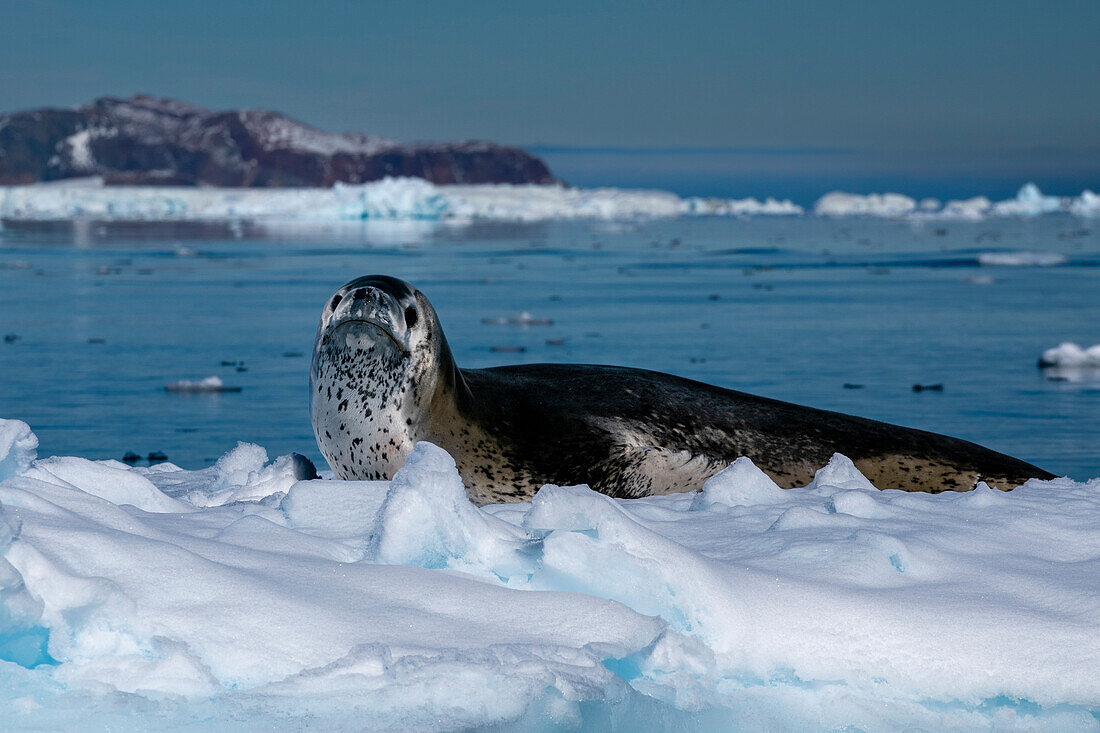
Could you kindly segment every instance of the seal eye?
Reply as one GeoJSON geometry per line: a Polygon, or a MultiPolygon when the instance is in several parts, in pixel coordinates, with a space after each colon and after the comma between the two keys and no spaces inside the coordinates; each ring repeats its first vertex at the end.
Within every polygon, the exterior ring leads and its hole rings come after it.
{"type": "Polygon", "coordinates": [[[339,293],[333,296],[330,307],[334,311],[338,305],[341,301],[342,297],[339,293]]]}
{"type": "Polygon", "coordinates": [[[409,328],[414,328],[418,320],[418,315],[414,307],[410,306],[404,310],[404,316],[406,323],[409,328]]]}

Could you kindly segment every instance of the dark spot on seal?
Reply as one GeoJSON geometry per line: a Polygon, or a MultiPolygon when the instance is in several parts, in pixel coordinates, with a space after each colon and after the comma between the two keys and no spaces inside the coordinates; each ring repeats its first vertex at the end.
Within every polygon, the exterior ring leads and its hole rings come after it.
{"type": "Polygon", "coordinates": [[[407,327],[411,328],[415,327],[418,321],[418,315],[414,307],[410,306],[404,310],[404,316],[407,327]]]}

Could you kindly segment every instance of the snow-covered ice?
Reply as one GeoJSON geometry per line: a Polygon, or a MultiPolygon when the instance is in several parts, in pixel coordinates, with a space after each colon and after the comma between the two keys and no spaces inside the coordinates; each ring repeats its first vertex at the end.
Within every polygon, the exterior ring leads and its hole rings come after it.
{"type": "Polygon", "coordinates": [[[1055,347],[1044,351],[1037,362],[1047,380],[1074,383],[1090,388],[1100,383],[1100,343],[1085,349],[1073,342],[1064,342],[1055,347]]]}
{"type": "MultiPolygon", "coordinates": [[[[790,200],[683,197],[667,191],[524,184],[435,185],[419,178],[389,178],[365,184],[337,184],[330,188],[254,189],[200,187],[104,186],[102,179],[92,177],[29,185],[0,187],[0,219],[19,221],[49,221],[79,219],[110,221],[246,221],[289,224],[368,220],[453,221],[532,221],[582,219],[615,221],[690,216],[799,216],[806,212],[790,200]]],[[[1035,184],[1027,183],[1013,199],[995,202],[983,196],[943,203],[936,199],[917,200],[900,193],[858,194],[836,191],[825,194],[814,204],[813,214],[826,217],[878,217],[894,219],[980,221],[989,217],[1030,217],[1057,212],[1085,218],[1100,216],[1100,196],[1088,190],[1075,197],[1044,196],[1035,184]]],[[[86,140],[77,134],[70,142],[78,153],[86,140]]]]}
{"type": "Polygon", "coordinates": [[[895,193],[859,195],[840,191],[826,193],[815,204],[814,211],[818,216],[851,216],[900,217],[917,210],[917,201],[907,196],[895,193]]]}
{"type": "Polygon", "coordinates": [[[559,185],[523,185],[499,184],[438,186],[419,178],[390,178],[362,185],[337,184],[331,188],[253,189],[104,186],[101,179],[91,178],[75,181],[0,188],[0,218],[19,221],[84,219],[139,221],[213,221],[228,220],[322,222],[372,219],[393,220],[447,220],[534,221],[560,219],[628,219],[698,215],[744,216],[802,214],[802,208],[786,200],[748,198],[741,200],[685,198],[664,191],[571,188],[559,185]]]}
{"type": "Polygon", "coordinates": [[[468,501],[451,456],[429,444],[419,444],[393,482],[297,481],[289,455],[270,462],[262,447],[242,443],[209,468],[189,472],[167,463],[142,468],[72,457],[36,458],[37,441],[25,423],[0,420],[0,693],[6,728],[256,729],[289,727],[448,730],[493,726],[528,730],[745,729],[1097,730],[1100,717],[1100,481],[1034,480],[1008,493],[982,486],[970,493],[914,494],[876,490],[848,459],[837,454],[804,489],[780,490],[746,458],[735,462],[697,493],[617,501],[582,486],[543,488],[531,503],[478,507],[468,501]]]}
{"type": "Polygon", "coordinates": [[[1100,344],[1087,348],[1083,348],[1074,342],[1064,342],[1055,347],[1044,351],[1039,360],[1040,365],[1046,367],[1062,367],[1091,368],[1100,369],[1100,344]]]}
{"type": "Polygon", "coordinates": [[[1034,183],[1026,183],[1013,199],[994,202],[984,196],[948,201],[941,206],[934,198],[919,202],[903,194],[893,193],[857,194],[839,191],[830,192],[819,199],[814,206],[814,211],[818,216],[903,218],[922,220],[980,221],[989,217],[1030,217],[1060,212],[1086,218],[1100,216],[1100,196],[1087,189],[1076,197],[1044,196],[1034,183]]]}
{"type": "Polygon", "coordinates": [[[1036,266],[1041,267],[1056,266],[1066,264],[1068,260],[1064,255],[1054,252],[1036,252],[1021,251],[1017,252],[984,252],[978,254],[978,260],[981,265],[992,266],[1018,266],[1029,267],[1036,266]]]}
{"type": "Polygon", "coordinates": [[[207,393],[233,391],[240,391],[240,388],[229,387],[225,385],[223,380],[217,376],[211,376],[198,380],[181,380],[167,384],[165,390],[171,392],[202,393],[207,393]]]}

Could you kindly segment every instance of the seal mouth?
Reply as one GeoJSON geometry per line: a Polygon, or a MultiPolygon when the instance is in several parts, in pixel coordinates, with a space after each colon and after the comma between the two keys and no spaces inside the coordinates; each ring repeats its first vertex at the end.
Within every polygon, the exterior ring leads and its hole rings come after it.
{"type": "Polygon", "coordinates": [[[359,318],[347,318],[329,326],[325,335],[325,340],[334,337],[338,331],[342,330],[347,326],[358,324],[369,326],[374,331],[379,332],[385,336],[389,342],[401,352],[407,354],[409,353],[409,349],[399,341],[386,325],[374,320],[359,318]]]}

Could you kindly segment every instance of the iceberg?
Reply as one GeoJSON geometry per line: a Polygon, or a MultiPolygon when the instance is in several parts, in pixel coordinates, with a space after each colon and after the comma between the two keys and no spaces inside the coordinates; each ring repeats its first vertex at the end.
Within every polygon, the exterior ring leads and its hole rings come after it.
{"type": "Polygon", "coordinates": [[[1039,360],[1039,366],[1046,367],[1091,368],[1100,369],[1100,343],[1086,349],[1073,342],[1064,342],[1055,347],[1044,351],[1039,360]]]}
{"type": "Polygon", "coordinates": [[[814,213],[819,216],[838,217],[859,216],[893,218],[905,216],[916,211],[919,207],[915,200],[905,195],[893,193],[860,195],[837,191],[825,194],[814,205],[814,213]]]}
{"type": "Polygon", "coordinates": [[[478,507],[468,500],[451,456],[427,443],[418,444],[393,481],[297,480],[290,455],[270,461],[263,447],[243,443],[209,467],[189,472],[166,462],[145,468],[67,456],[38,459],[32,431],[20,421],[0,421],[0,703],[11,728],[124,728],[225,729],[288,728],[601,730],[830,729],[1095,729],[1100,709],[1100,679],[1084,672],[1100,665],[1100,481],[1033,480],[1009,493],[985,487],[966,493],[919,494],[877,490],[846,457],[836,454],[807,487],[782,491],[745,457],[712,478],[700,492],[619,501],[581,486],[544,486],[531,503],[478,507]]]}
{"type": "Polygon", "coordinates": [[[1079,196],[1072,200],[1069,206],[1069,211],[1075,215],[1084,218],[1091,218],[1100,217],[1100,196],[1090,190],[1085,190],[1079,196]]]}
{"type": "Polygon", "coordinates": [[[1063,208],[1063,201],[1058,197],[1043,195],[1034,183],[1027,183],[1020,190],[1015,198],[999,202],[992,206],[993,213],[1002,216],[1019,216],[1030,217],[1058,211],[1063,208]]]}

